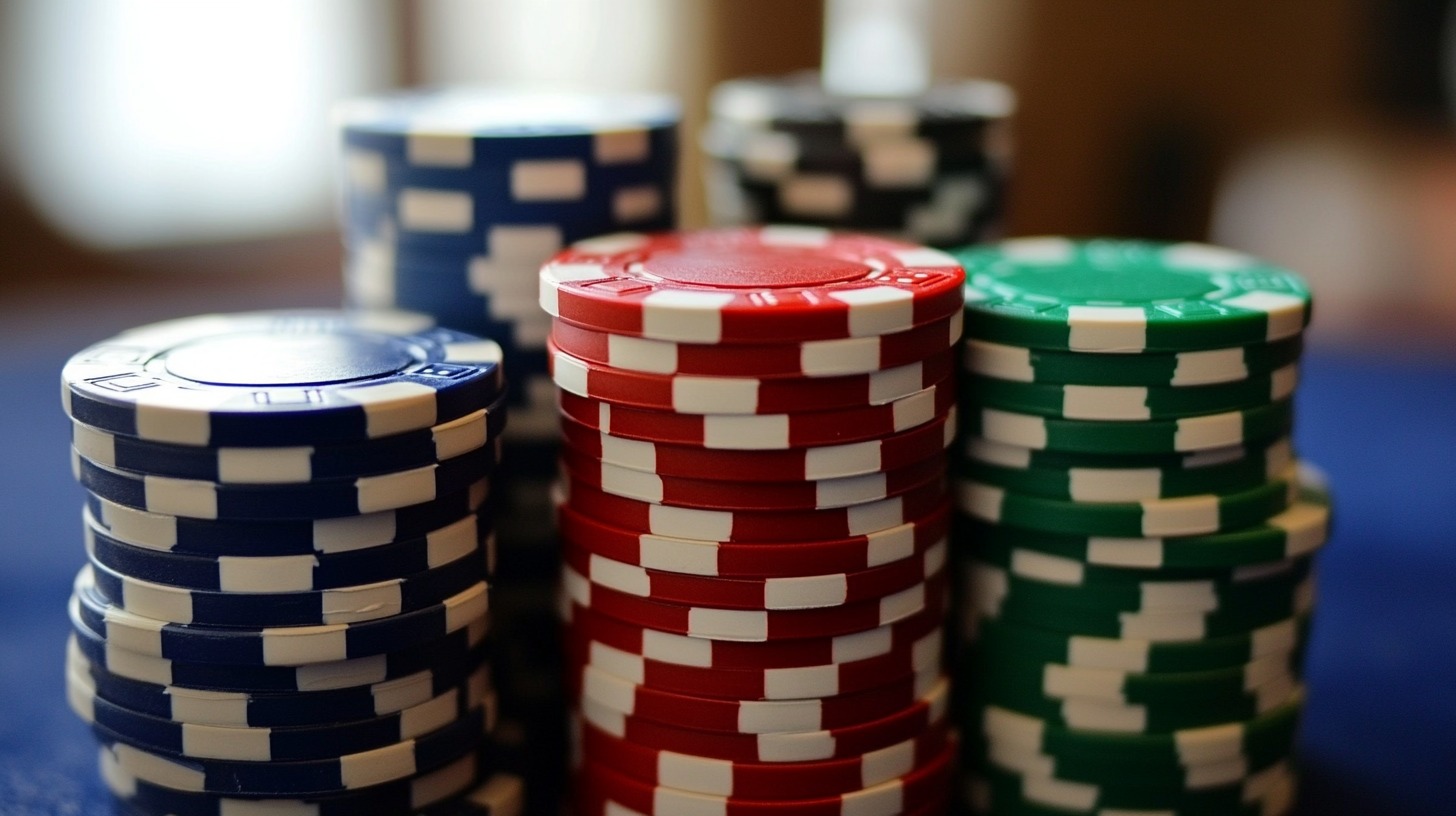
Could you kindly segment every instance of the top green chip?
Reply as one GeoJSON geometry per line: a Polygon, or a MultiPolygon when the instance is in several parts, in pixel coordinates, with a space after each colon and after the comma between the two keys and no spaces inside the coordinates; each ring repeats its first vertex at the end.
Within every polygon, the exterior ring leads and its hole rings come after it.
{"type": "Polygon", "coordinates": [[[1112,239],[1075,240],[1042,236],[962,249],[953,253],[966,269],[966,335],[1023,347],[1103,353],[1177,352],[1264,343],[1298,335],[1309,322],[1311,298],[1306,282],[1290,271],[1231,250],[1195,243],[1168,244],[1112,239]]]}

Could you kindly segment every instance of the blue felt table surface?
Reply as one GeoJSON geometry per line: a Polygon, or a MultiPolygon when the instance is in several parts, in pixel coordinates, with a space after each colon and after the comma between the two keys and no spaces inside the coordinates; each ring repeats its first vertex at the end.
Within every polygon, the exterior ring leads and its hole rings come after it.
{"type": "MultiPolygon", "coordinates": [[[[1304,788],[1301,812],[1312,814],[1448,814],[1456,812],[1456,431],[1456,360],[1410,359],[1391,353],[1313,350],[1306,361],[1298,405],[1299,452],[1329,473],[1336,500],[1336,534],[1321,557],[1315,636],[1308,660],[1309,701],[1303,735],[1304,788]]],[[[58,370],[73,348],[20,343],[29,350],[0,358],[0,536],[0,815],[11,816],[111,813],[95,774],[95,743],[65,705],[62,676],[66,597],[72,576],[83,560],[79,515],[82,492],[68,473],[68,427],[58,403],[58,370]]]]}

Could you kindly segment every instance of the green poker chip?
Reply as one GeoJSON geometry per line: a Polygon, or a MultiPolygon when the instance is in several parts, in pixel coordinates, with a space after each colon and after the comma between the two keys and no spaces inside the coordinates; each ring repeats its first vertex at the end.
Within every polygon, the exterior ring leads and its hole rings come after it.
{"type": "Polygon", "coordinates": [[[1136,785],[1138,773],[1134,768],[1096,784],[1001,768],[993,759],[979,766],[971,785],[971,799],[981,814],[1008,814],[1012,816],[1072,816],[1076,814],[1134,816],[1141,814],[1164,816],[1268,816],[1285,812],[1297,789],[1297,777],[1284,762],[1227,785],[1192,790],[1162,785],[1136,785]]]}
{"type": "Polygon", "coordinates": [[[956,463],[956,476],[1021,493],[1079,502],[1127,502],[1215,493],[1230,493],[1254,488],[1279,476],[1294,460],[1290,440],[1284,437],[1264,447],[1247,448],[1242,446],[1178,455],[1108,456],[1041,451],[995,442],[979,437],[971,437],[961,440],[961,457],[956,463]]]}
{"type": "Polygon", "coordinates": [[[1298,361],[1302,352],[1302,337],[1297,336],[1274,342],[1179,353],[1097,354],[1026,348],[972,338],[965,340],[962,355],[964,371],[975,375],[1020,383],[1073,384],[1096,386],[1142,386],[1172,388],[1195,387],[1238,382],[1270,373],[1298,361]]]}
{"type": "Polygon", "coordinates": [[[1271,342],[1299,335],[1310,319],[1310,292],[1304,281],[1290,271],[1228,249],[1193,243],[1172,244],[1114,239],[1073,240],[1057,237],[1017,239],[953,252],[966,270],[965,294],[968,336],[1016,346],[1057,350],[1124,354],[1214,349],[1271,342]]]}
{"type": "Polygon", "coordinates": [[[960,384],[962,402],[1043,416],[1071,419],[1109,421],[1143,421],[1153,419],[1171,419],[1247,409],[1289,398],[1297,385],[1298,365],[1292,363],[1273,372],[1232,383],[1175,388],[1155,386],[1120,386],[1024,383],[985,377],[965,377],[960,384]]]}
{"type": "Polygon", "coordinates": [[[1075,587],[1113,591],[1132,588],[1142,593],[1144,602],[1153,606],[1166,606],[1180,595],[1197,596],[1193,602],[1202,608],[1207,594],[1223,592],[1242,586],[1266,585],[1273,582],[1298,580],[1309,574],[1313,566],[1311,558],[1301,557],[1226,567],[1191,567],[1162,569],[1155,572],[1094,564],[1058,555],[1047,554],[1007,537],[978,542],[974,548],[974,560],[1006,571],[1010,578],[1056,588],[1075,587]]]}
{"type": "Polygon", "coordinates": [[[1289,433],[1293,416],[1292,400],[1287,399],[1250,409],[1176,419],[1133,422],[1061,419],[986,407],[963,406],[958,415],[961,436],[978,435],[990,440],[1031,449],[1102,454],[1169,454],[1198,451],[1270,441],[1289,433]]]}
{"type": "Polygon", "coordinates": [[[954,485],[959,509],[976,519],[1031,530],[1061,533],[1123,537],[1196,535],[1231,530],[1258,524],[1287,509],[1294,501],[1299,488],[1295,470],[1292,466],[1277,478],[1237,492],[1152,499],[1136,502],[1079,502],[1015,492],[998,486],[971,480],[956,480],[954,485]]]}
{"type": "Polygon", "coordinates": [[[1296,693],[1290,701],[1256,718],[1161,734],[1134,734],[1067,728],[997,706],[987,705],[972,713],[966,731],[978,735],[990,743],[1025,754],[1098,756],[1104,764],[1141,763],[1151,770],[1172,771],[1242,759],[1252,765],[1259,765],[1289,753],[1303,706],[1303,693],[1296,693]]]}
{"type": "Polygon", "coordinates": [[[1126,704],[1078,698],[1056,699],[1039,693],[1035,687],[1020,686],[997,675],[991,675],[971,691],[977,701],[1036,717],[1061,727],[1127,733],[1156,734],[1191,728],[1204,727],[1256,717],[1288,702],[1299,686],[1293,678],[1282,678],[1253,689],[1219,697],[1197,700],[1126,704]]]}
{"type": "Polygon", "coordinates": [[[968,633],[974,648],[1003,653],[1013,653],[1026,660],[1144,674],[1198,672],[1240,666],[1271,655],[1301,654],[1308,640],[1310,622],[1306,616],[1284,619],[1245,633],[1198,641],[1167,642],[1074,635],[1008,621],[981,618],[975,621],[974,631],[968,633]]]}
{"type": "Polygon", "coordinates": [[[1257,525],[1202,536],[1129,538],[1037,533],[974,521],[965,522],[965,537],[978,543],[983,555],[1015,549],[1082,564],[1140,571],[1188,570],[1244,567],[1310,556],[1328,540],[1330,521],[1330,497],[1322,487],[1307,481],[1301,484],[1299,496],[1289,508],[1257,525]]]}

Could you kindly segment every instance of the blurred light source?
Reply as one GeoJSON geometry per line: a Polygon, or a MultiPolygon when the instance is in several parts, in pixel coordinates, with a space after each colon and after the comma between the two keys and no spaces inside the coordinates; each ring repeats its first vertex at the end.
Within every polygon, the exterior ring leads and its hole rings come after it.
{"type": "Polygon", "coordinates": [[[693,12],[693,5],[674,0],[523,0],[516,2],[465,0],[427,0],[420,5],[423,79],[429,83],[498,82],[617,91],[670,89],[674,83],[668,64],[675,54],[671,36],[681,15],[693,12]]]}
{"type": "Polygon", "coordinates": [[[13,0],[6,4],[4,55],[4,141],[10,170],[43,213],[64,230],[94,246],[119,247],[232,238],[328,226],[333,152],[327,110],[335,98],[386,85],[395,73],[388,0],[205,0],[13,0]]]}

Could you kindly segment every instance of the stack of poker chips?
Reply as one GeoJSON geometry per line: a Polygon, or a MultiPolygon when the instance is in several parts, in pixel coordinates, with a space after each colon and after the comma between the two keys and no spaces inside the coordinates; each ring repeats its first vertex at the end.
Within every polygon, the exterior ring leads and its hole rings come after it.
{"type": "Polygon", "coordinates": [[[560,785],[559,757],[565,752],[558,649],[550,647],[557,625],[551,601],[561,562],[553,537],[549,484],[554,475],[558,436],[554,390],[547,375],[545,343],[551,324],[536,302],[539,268],[546,259],[573,241],[626,230],[664,230],[675,226],[679,107],[671,97],[649,94],[583,94],[495,88],[456,88],[405,92],[348,102],[335,112],[342,154],[341,203],[347,298],[355,306],[403,308],[432,315],[439,324],[491,339],[501,344],[512,379],[511,416],[497,491],[502,502],[497,533],[503,561],[492,598],[500,661],[497,679],[508,718],[497,736],[520,747],[512,755],[537,761],[520,767],[534,787],[548,792],[560,785]]]}
{"type": "Polygon", "coordinates": [[[502,352],[496,343],[438,327],[426,316],[402,312],[291,311],[201,316],[148,325],[93,345],[69,359],[62,373],[64,406],[73,423],[73,467],[87,494],[84,524],[88,562],[75,580],[67,668],[68,700],[101,742],[101,774],[127,814],[201,816],[240,813],[301,814],[508,813],[522,804],[520,780],[495,772],[483,742],[496,717],[486,634],[487,584],[493,561],[490,483],[504,421],[502,352]]]}
{"type": "Polygon", "coordinates": [[[849,97],[829,93],[813,73],[777,78],[747,78],[721,83],[710,98],[711,119],[700,140],[708,161],[706,176],[709,214],[716,224],[793,223],[884,234],[934,246],[954,246],[993,239],[1000,233],[1010,155],[1005,125],[1015,106],[1010,89],[994,82],[965,80],[939,83],[920,94],[901,98],[849,97]]]}
{"type": "Polygon", "coordinates": [[[558,510],[564,553],[562,604],[576,744],[573,794],[578,816],[744,812],[942,813],[950,792],[955,748],[949,736],[948,683],[942,669],[949,498],[945,480],[946,448],[953,439],[954,346],[960,334],[962,271],[945,253],[895,241],[798,226],[605,237],[576,244],[542,267],[541,303],[554,318],[551,365],[560,396],[564,436],[558,510]]]}
{"type": "Polygon", "coordinates": [[[955,466],[954,488],[965,523],[966,641],[958,677],[964,745],[969,763],[967,799],[984,814],[1204,813],[1273,815],[1288,812],[1294,794],[1293,747],[1303,699],[1300,670],[1312,605],[1312,554],[1326,539],[1330,503],[1316,474],[1296,461],[1291,446],[1292,399],[1311,298],[1304,283],[1291,273],[1236,252],[1200,244],[1031,238],[957,252],[967,271],[961,457],[955,466]]]}

